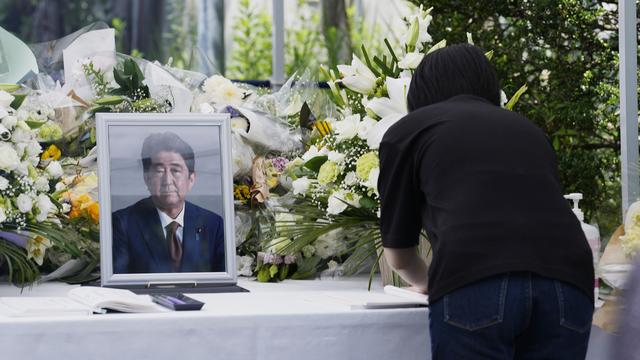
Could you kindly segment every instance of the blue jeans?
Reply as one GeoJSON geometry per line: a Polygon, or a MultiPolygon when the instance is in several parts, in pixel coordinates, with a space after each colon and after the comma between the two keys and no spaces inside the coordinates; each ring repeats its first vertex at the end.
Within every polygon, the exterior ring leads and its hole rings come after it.
{"type": "Polygon", "coordinates": [[[451,292],[430,305],[430,327],[432,354],[434,360],[457,359],[585,359],[590,333],[593,311],[593,305],[588,296],[572,285],[526,272],[517,272],[490,277],[451,292]]]}

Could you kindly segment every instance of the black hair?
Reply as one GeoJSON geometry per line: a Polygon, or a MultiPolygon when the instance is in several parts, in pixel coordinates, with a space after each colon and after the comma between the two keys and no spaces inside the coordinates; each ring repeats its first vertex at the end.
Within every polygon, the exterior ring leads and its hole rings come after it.
{"type": "Polygon", "coordinates": [[[146,137],[143,143],[141,154],[142,163],[144,172],[148,171],[151,165],[151,157],[156,154],[163,151],[177,153],[182,157],[190,173],[193,173],[195,169],[195,161],[194,152],[191,146],[174,133],[170,132],[166,132],[162,133],[153,133],[146,137]]]}
{"type": "Polygon", "coordinates": [[[422,107],[446,100],[457,95],[468,94],[481,97],[498,106],[500,105],[500,88],[495,69],[482,50],[474,45],[465,43],[452,45],[435,51],[425,56],[414,72],[408,93],[407,104],[410,112],[422,107]]]}

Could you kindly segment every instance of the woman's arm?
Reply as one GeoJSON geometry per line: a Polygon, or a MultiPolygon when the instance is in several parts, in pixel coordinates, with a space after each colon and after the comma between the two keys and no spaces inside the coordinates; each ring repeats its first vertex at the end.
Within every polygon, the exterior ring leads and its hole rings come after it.
{"type": "Polygon", "coordinates": [[[427,293],[428,285],[428,268],[425,262],[419,255],[417,247],[405,248],[390,248],[384,247],[384,254],[385,258],[390,265],[400,276],[404,280],[411,285],[410,290],[425,294],[427,293]]]}

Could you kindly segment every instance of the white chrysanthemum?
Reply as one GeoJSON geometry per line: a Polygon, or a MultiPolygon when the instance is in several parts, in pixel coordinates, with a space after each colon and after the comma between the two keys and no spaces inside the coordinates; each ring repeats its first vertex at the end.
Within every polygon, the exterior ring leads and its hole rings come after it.
{"type": "Polygon", "coordinates": [[[231,130],[235,132],[240,132],[246,134],[249,129],[249,123],[247,119],[243,117],[234,117],[229,120],[231,121],[230,122],[231,130]]]}
{"type": "Polygon", "coordinates": [[[16,200],[16,204],[21,213],[25,213],[30,212],[33,206],[33,199],[28,195],[23,193],[18,196],[16,200]]]}
{"type": "Polygon", "coordinates": [[[242,102],[242,93],[240,89],[230,82],[222,85],[217,92],[213,99],[215,102],[224,104],[229,105],[240,105],[242,102]]]}
{"type": "Polygon", "coordinates": [[[0,170],[8,171],[12,171],[19,165],[20,161],[19,155],[14,148],[10,144],[6,143],[0,143],[0,170]]]}
{"type": "Polygon", "coordinates": [[[50,178],[55,179],[60,178],[63,174],[63,170],[59,162],[57,161],[51,161],[45,170],[47,174],[48,174],[50,178]]]}
{"type": "Polygon", "coordinates": [[[217,92],[223,85],[227,84],[231,84],[230,80],[220,75],[213,75],[204,81],[202,88],[203,91],[208,94],[213,94],[217,92]]]}
{"type": "Polygon", "coordinates": [[[34,186],[38,191],[45,192],[49,192],[50,188],[49,184],[49,180],[45,177],[41,176],[36,179],[34,186]]]}
{"type": "Polygon", "coordinates": [[[6,108],[8,109],[15,98],[15,97],[10,94],[6,91],[0,90],[0,107],[6,108]]]}
{"type": "Polygon", "coordinates": [[[310,188],[311,182],[307,177],[302,177],[297,179],[292,182],[293,192],[296,195],[305,195],[309,188],[310,188]]]}
{"type": "Polygon", "coordinates": [[[25,177],[29,175],[30,162],[28,161],[23,161],[18,164],[18,165],[14,170],[14,172],[22,176],[26,176],[25,177]]]}

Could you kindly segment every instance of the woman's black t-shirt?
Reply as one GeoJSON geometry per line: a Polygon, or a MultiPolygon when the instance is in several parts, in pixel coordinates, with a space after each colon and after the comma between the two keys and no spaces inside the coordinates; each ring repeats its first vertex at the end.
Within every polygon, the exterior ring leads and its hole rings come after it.
{"type": "Polygon", "coordinates": [[[481,98],[470,95],[462,95],[411,112],[388,130],[380,146],[380,173],[378,185],[381,199],[381,227],[383,246],[391,248],[407,248],[417,245],[421,229],[425,230],[433,249],[433,259],[429,272],[429,293],[431,302],[458,288],[492,275],[516,271],[528,271],[576,285],[593,299],[594,272],[591,251],[577,219],[564,198],[558,174],[555,154],[545,134],[528,119],[516,113],[502,109],[481,98]]]}

